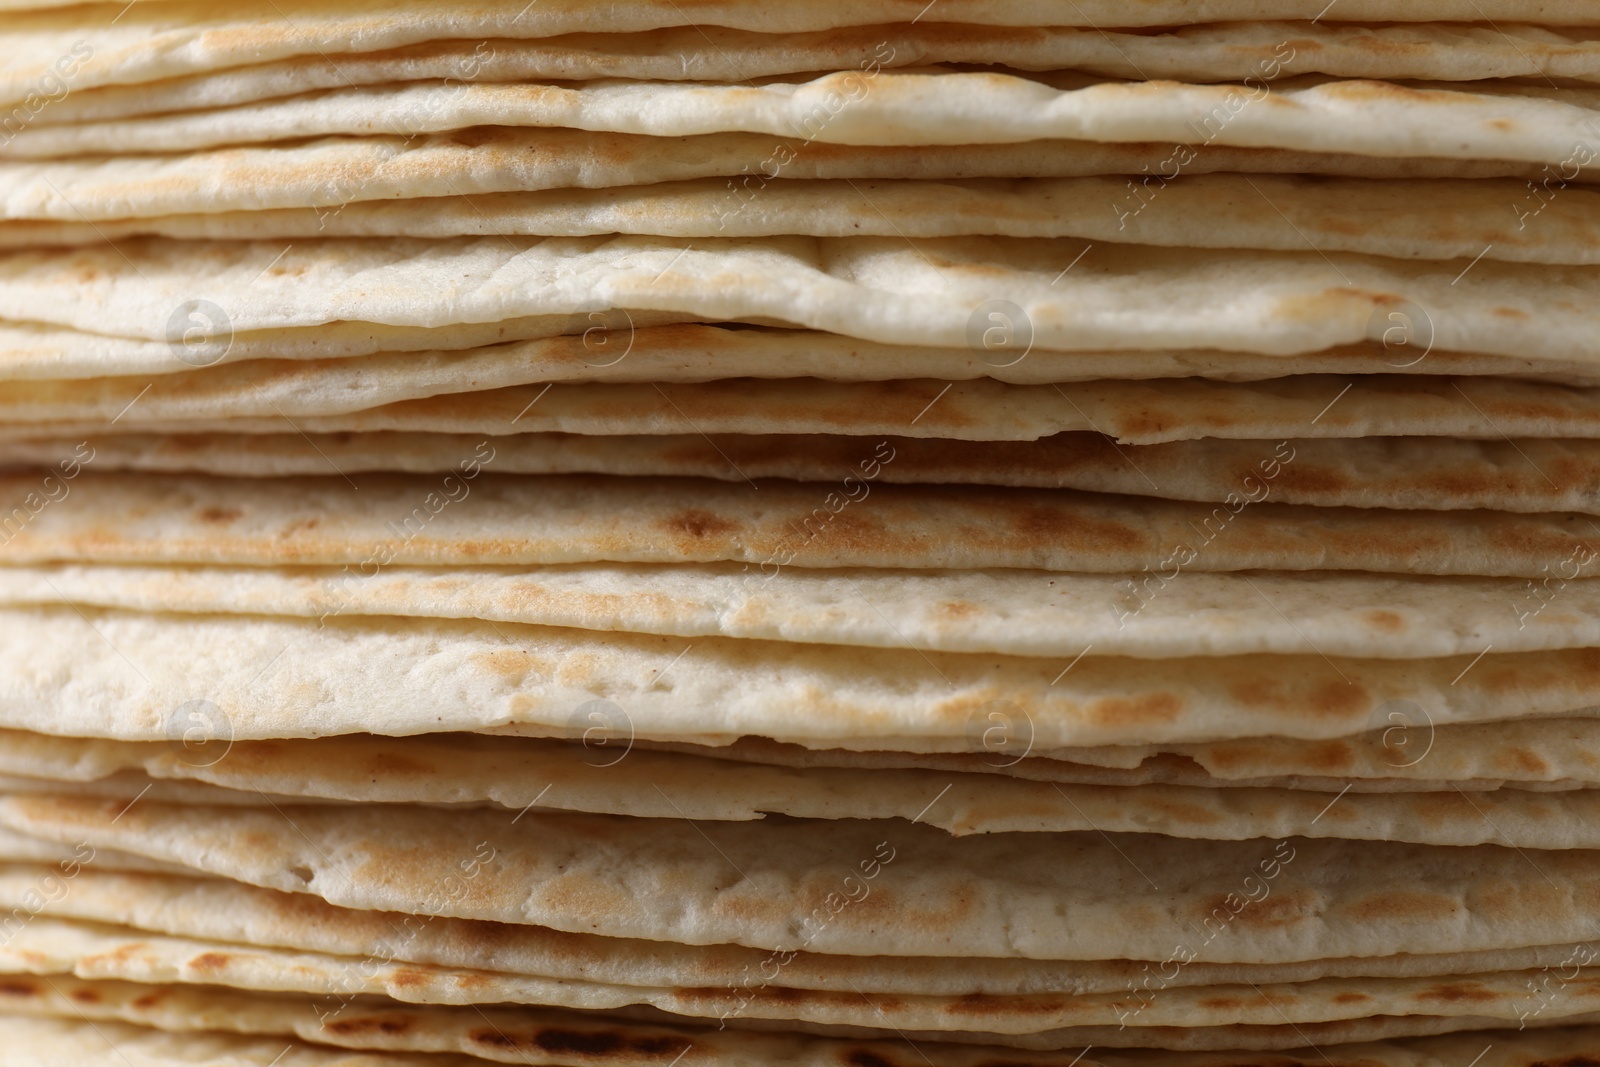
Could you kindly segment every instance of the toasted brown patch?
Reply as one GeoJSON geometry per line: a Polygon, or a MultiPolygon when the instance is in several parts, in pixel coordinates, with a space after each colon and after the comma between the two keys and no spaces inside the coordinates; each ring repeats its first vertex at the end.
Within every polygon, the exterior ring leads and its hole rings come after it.
{"type": "Polygon", "coordinates": [[[686,509],[662,521],[661,525],[671,532],[698,540],[707,538],[727,535],[738,531],[740,525],[702,509],[686,509]]]}
{"type": "Polygon", "coordinates": [[[1493,1002],[1500,998],[1495,992],[1485,989],[1476,983],[1453,983],[1439,986],[1418,994],[1418,998],[1422,1000],[1450,1003],[1475,1002],[1493,1002]]]}
{"type": "Polygon", "coordinates": [[[1094,722],[1102,725],[1153,724],[1169,723],[1177,720],[1183,713],[1184,703],[1180,697],[1171,693],[1148,693],[1141,696],[1126,698],[1122,697],[1101,699],[1090,706],[1089,713],[1094,722]]]}
{"type": "Polygon", "coordinates": [[[592,1055],[602,1055],[623,1052],[668,1058],[680,1055],[692,1044],[687,1038],[672,1036],[646,1037],[630,1037],[615,1031],[581,1031],[552,1028],[538,1031],[533,1039],[535,1045],[546,1052],[592,1055]]]}
{"type": "Polygon", "coordinates": [[[1404,619],[1399,615],[1391,611],[1383,610],[1368,611],[1364,616],[1365,621],[1375,629],[1390,633],[1398,633],[1404,629],[1404,619]]]}
{"type": "Polygon", "coordinates": [[[400,1035],[406,1033],[410,1027],[409,1022],[402,1020],[367,1017],[348,1020],[324,1022],[323,1029],[331,1033],[346,1036],[376,1033],[388,1035],[400,1035]]]}

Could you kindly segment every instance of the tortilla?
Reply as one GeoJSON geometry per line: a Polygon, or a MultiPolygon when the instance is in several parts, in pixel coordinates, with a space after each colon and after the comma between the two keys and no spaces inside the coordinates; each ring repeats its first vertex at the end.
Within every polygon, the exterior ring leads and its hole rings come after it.
{"type": "Polygon", "coordinates": [[[743,132],[859,146],[964,145],[1071,139],[1123,143],[1184,142],[1203,129],[1203,140],[1225,145],[1378,156],[1513,160],[1562,166],[1578,154],[1580,166],[1600,155],[1600,116],[1575,89],[1549,97],[1399,86],[1379,80],[1286,79],[1267,85],[1201,85],[1164,81],[1089,84],[1073,78],[1066,89],[1006,73],[883,73],[875,62],[866,69],[825,74],[810,81],[740,85],[618,81],[567,85],[442,83],[347,88],[212,111],[61,125],[25,126],[0,143],[0,154],[14,159],[126,153],[154,143],[168,152],[336,135],[414,135],[489,126],[555,127],[667,137],[743,132]]]}
{"type": "Polygon", "coordinates": [[[1487,647],[1505,653],[1600,647],[1600,546],[1570,560],[1545,585],[1516,579],[1305,573],[1089,575],[1039,571],[784,570],[755,580],[742,566],[588,564],[511,568],[299,568],[76,565],[0,568],[0,606],[80,605],[156,614],[283,616],[322,619],[331,615],[466,619],[594,631],[1034,657],[1073,657],[1090,647],[1096,655],[1156,659],[1302,654],[1310,649],[1332,657],[1414,659],[1477,655],[1487,647]],[[893,603],[893,619],[874,606],[893,603]]]}
{"type": "MultiPolygon", "coordinates": [[[[1382,377],[1369,381],[1329,375],[1280,378],[1248,383],[1218,382],[1200,378],[1010,385],[986,379],[955,383],[927,379],[837,383],[806,379],[739,379],[683,384],[578,383],[552,391],[547,384],[445,394],[334,414],[305,414],[294,399],[271,415],[250,417],[246,412],[275,403],[270,398],[246,399],[238,416],[201,394],[192,419],[173,420],[171,402],[143,410],[130,398],[119,421],[131,431],[279,433],[286,418],[305,433],[438,432],[498,438],[521,433],[559,432],[583,435],[730,434],[823,434],[871,439],[887,435],[954,441],[1033,441],[1060,433],[1102,432],[1123,444],[1152,444],[1210,438],[1253,440],[1264,455],[1289,456],[1285,438],[1420,436],[1476,439],[1600,437],[1600,392],[1547,383],[1486,378],[1382,377]]],[[[13,435],[91,436],[102,421],[34,423],[25,417],[4,430],[13,435]]],[[[603,353],[621,338],[593,347],[603,353]]]]}
{"type": "Polygon", "coordinates": [[[616,233],[698,238],[806,234],[829,237],[865,235],[931,238],[976,234],[1037,238],[1061,237],[1162,246],[1304,251],[1308,244],[1322,250],[1439,260],[1479,256],[1506,261],[1578,264],[1600,263],[1600,194],[1580,188],[1549,200],[1532,199],[1524,182],[1483,179],[1379,183],[1355,179],[1310,180],[1274,175],[1200,174],[1130,194],[1128,179],[1108,177],[967,181],[773,181],[736,210],[730,210],[728,183],[710,178],[648,186],[433,197],[416,200],[355,202],[334,211],[291,209],[68,223],[13,221],[0,226],[0,247],[33,244],[85,244],[144,235],[186,239],[304,240],[325,237],[449,237],[493,234],[574,236],[616,233]]]}
{"type": "Polygon", "coordinates": [[[387,995],[406,1003],[449,1005],[503,1004],[599,1010],[650,1008],[693,1021],[735,1017],[756,1026],[771,1021],[807,1028],[860,1027],[889,1037],[895,1030],[1034,1048],[1081,1046],[1081,1030],[1137,1023],[1126,1037],[1138,1040],[1143,1029],[1220,1025],[1258,1027],[1361,1020],[1378,1004],[1394,1015],[1418,1014],[1510,1020],[1538,1011],[1544,1022],[1594,1015],[1600,987],[1596,969],[1569,964],[1572,975],[1562,974],[1561,996],[1545,1004],[1528,996],[1528,982],[1537,982],[1540,970],[1422,978],[1327,978],[1304,983],[1167,986],[1145,999],[1128,990],[1105,994],[1042,993],[1008,997],[938,996],[899,994],[874,998],[857,991],[807,991],[781,987],[757,990],[664,988],[549,979],[497,972],[463,971],[367,956],[350,958],[160,935],[97,924],[34,916],[0,947],[0,972],[133,981],[149,984],[212,984],[253,991],[305,993],[319,999],[387,995]]]}
{"type": "Polygon", "coordinates": [[[748,734],[819,747],[984,752],[995,714],[1039,748],[1277,736],[1313,739],[1351,736],[1381,724],[1392,708],[1410,708],[1437,724],[1590,714],[1596,704],[1600,653],[1592,648],[1419,660],[1329,659],[1318,654],[1154,660],[1085,656],[1039,659],[740,640],[587,632],[476,621],[330,615],[319,620],[237,616],[167,616],[72,607],[0,610],[5,654],[0,726],[74,736],[145,740],[229,737],[242,740],[373,732],[392,736],[501,727],[588,729],[595,700],[603,697],[624,709],[640,738],[685,742],[748,734]],[[87,661],[77,651],[91,635],[118,654],[87,661]]]}
{"type": "MultiPolygon", "coordinates": [[[[692,479],[505,476],[493,472],[522,465],[507,439],[453,439],[445,476],[361,475],[359,483],[338,476],[348,459],[335,438],[298,445],[317,460],[327,478],[233,479],[102,472],[99,445],[80,441],[49,454],[52,470],[0,475],[0,559],[7,563],[70,562],[350,566],[365,575],[392,565],[427,567],[590,563],[741,563],[756,583],[787,568],[1028,569],[1108,574],[1169,573],[1179,559],[1181,572],[1347,570],[1389,573],[1568,579],[1600,530],[1583,514],[1458,513],[1280,505],[1251,483],[1220,504],[1198,504],[1047,490],[882,484],[900,456],[892,442],[871,442],[821,484],[757,483],[692,479]]],[[[685,441],[630,440],[636,455],[654,453],[671,464],[685,441]]],[[[539,466],[565,464],[574,447],[563,440],[554,459],[538,453],[551,443],[539,438],[531,449],[539,466]]],[[[1276,445],[1261,454],[1259,474],[1293,469],[1276,445]]],[[[353,442],[362,451],[392,448],[390,438],[353,442]]],[[[693,438],[690,456],[707,455],[705,439],[693,438]]],[[[785,465],[791,452],[780,438],[774,450],[785,465]]]]}
{"type": "MultiPolygon", "coordinates": [[[[845,1067],[868,1058],[885,1067],[978,1067],[996,1062],[997,1049],[953,1042],[909,1043],[909,1039],[877,1040],[693,1028],[552,1010],[484,1011],[398,1007],[381,1001],[351,999],[332,1028],[317,1028],[318,1001],[211,989],[165,988],[58,978],[10,978],[12,1009],[46,1016],[38,1019],[6,1017],[15,1048],[43,1050],[49,1062],[88,1067],[102,1063],[105,1042],[113,1039],[151,1065],[214,1063],[220,1054],[238,1057],[227,1062],[269,1067],[270,1054],[293,1067],[368,1067],[377,1063],[407,1067],[467,1067],[487,1061],[558,1067],[580,1064],[657,1067],[674,1051],[691,1067],[780,1062],[803,1067],[845,1067]],[[381,1059],[335,1052],[327,1046],[394,1050],[381,1059]],[[89,1019],[129,1019],[166,1028],[167,1033],[89,1019]],[[395,1054],[416,1049],[436,1049],[436,1054],[415,1057],[395,1054]],[[231,1034],[279,1034],[256,1042],[231,1034]],[[304,1044],[288,1036],[297,1033],[322,1044],[304,1044]],[[87,1048],[98,1058],[73,1059],[87,1048]]],[[[1183,1053],[1097,1048],[1079,1058],[1090,1067],[1421,1067],[1460,1061],[1479,1033],[1376,1041],[1385,1031],[1442,1034],[1489,1019],[1392,1018],[1302,1027],[1216,1027],[1162,1032],[1167,1041],[1198,1047],[1288,1047],[1293,1041],[1363,1039],[1360,1045],[1322,1044],[1302,1052],[1183,1053]]],[[[1550,1028],[1533,1019],[1527,1032],[1496,1031],[1482,1061],[1489,1067],[1528,1067],[1574,1061],[1593,1041],[1592,1027],[1550,1028]]],[[[1056,1067],[1062,1053],[1006,1049],[1003,1061],[1030,1067],[1056,1067]]]]}
{"type": "Polygon", "coordinates": [[[80,122],[165,112],[211,109],[331,88],[468,77],[477,82],[563,81],[614,78],[660,81],[737,81],[820,70],[972,63],[1042,71],[1072,69],[1121,78],[1236,81],[1276,69],[1281,75],[1316,72],[1344,77],[1467,80],[1540,74],[1583,82],[1600,80],[1593,42],[1580,34],[1519,25],[1497,31],[1473,25],[1350,27],[1262,22],[1178,27],[1167,33],[1124,33],[1065,28],[1012,28],[941,24],[931,21],[891,27],[851,27],[778,36],[711,26],[671,28],[634,34],[574,34],[546,40],[434,41],[379,53],[305,56],[135,86],[112,86],[73,93],[36,115],[36,123],[80,122]]]}
{"type": "MultiPolygon", "coordinates": [[[[1112,786],[1176,785],[1284,788],[1334,793],[1483,791],[1510,788],[1540,791],[1584,789],[1600,779],[1594,722],[1587,719],[1559,718],[1448,726],[1432,725],[1418,710],[1396,705],[1362,736],[1313,742],[1269,737],[1245,738],[1188,745],[1131,745],[1025,749],[1026,732],[1002,730],[991,736],[991,752],[956,753],[889,751],[866,744],[852,749],[811,749],[754,737],[708,739],[702,745],[635,740],[637,748],[799,769],[834,768],[880,771],[914,769],[1010,776],[1034,781],[1112,786]]],[[[600,751],[626,734],[597,730],[582,739],[600,751]]],[[[538,743],[525,728],[518,741],[538,743]]]]}
{"type": "MultiPolygon", "coordinates": [[[[738,989],[752,992],[773,978],[767,952],[730,945],[692,946],[564,933],[539,927],[439,918],[423,921],[404,915],[339,908],[303,894],[288,895],[222,879],[80,870],[67,893],[40,895],[40,885],[55,887],[49,868],[14,866],[0,869],[0,904],[9,909],[38,904],[36,915],[128,926],[178,937],[297,950],[335,956],[623,985],[738,989]]],[[[1280,965],[1188,964],[1180,968],[1151,968],[1148,962],[826,956],[803,952],[790,954],[779,972],[784,988],[859,992],[1016,996],[1046,993],[1126,993],[1146,979],[1165,987],[1300,982],[1332,977],[1427,977],[1558,966],[1573,953],[1570,945],[1463,954],[1319,960],[1280,965]]]]}
{"type": "MultiPolygon", "coordinates": [[[[1524,848],[1599,847],[1600,789],[1550,793],[1508,788],[1469,795],[1447,786],[1438,793],[1406,791],[1357,793],[1332,799],[1317,791],[1152,784],[1129,787],[1046,783],[1017,778],[921,771],[809,769],[803,773],[674,753],[634,751],[631,739],[620,733],[602,741],[598,731],[582,745],[554,751],[523,748],[521,758],[496,761],[462,746],[440,742],[432,778],[417,771],[418,742],[353,739],[201,745],[149,755],[159,779],[128,771],[96,777],[72,772],[70,781],[55,781],[45,766],[22,770],[30,777],[4,777],[0,787],[12,793],[51,793],[175,804],[293,807],[307,802],[455,804],[723,822],[760,820],[766,812],[806,819],[919,819],[959,836],[976,833],[1143,832],[1188,839],[1244,840],[1293,836],[1460,846],[1499,844],[1524,848]],[[332,764],[342,758],[359,779],[332,764]],[[633,760],[624,773],[610,771],[625,759],[633,760]],[[938,793],[941,801],[930,809],[926,797],[938,793]]],[[[1369,745],[1396,763],[1411,757],[1403,748],[1369,745]]],[[[1421,724],[1412,724],[1419,756],[1426,758],[1421,724]]],[[[992,765],[1011,762],[1003,749],[989,757],[992,765]]],[[[44,746],[34,741],[20,746],[19,756],[44,746]]],[[[48,739],[69,752],[75,739],[48,739]]]]}
{"type": "MultiPolygon", "coordinates": [[[[1016,145],[974,145],[861,148],[750,134],[666,138],[569,130],[489,127],[442,136],[324,138],[301,144],[32,163],[0,160],[0,217],[76,223],[185,214],[293,209],[323,225],[336,225],[342,206],[358,202],[647,185],[696,179],[724,179],[724,210],[731,224],[776,180],[935,180],[1054,178],[1114,175],[1168,175],[1183,159],[1182,173],[1190,177],[1219,173],[1341,176],[1374,179],[1514,179],[1537,182],[1551,180],[1545,167],[1501,161],[1368,157],[1217,145],[1110,144],[1082,141],[1039,141],[1016,145]]],[[[1597,180],[1600,167],[1565,167],[1557,177],[1585,184],[1597,180]]],[[[1507,206],[1537,207],[1521,197],[1507,206]]]]}
{"type": "Polygon", "coordinates": [[[544,38],[599,29],[614,33],[678,26],[715,25],[782,34],[906,20],[1004,26],[1154,26],[1273,19],[1306,19],[1355,22],[1495,20],[1583,26],[1600,24],[1600,19],[1579,0],[1550,0],[1532,7],[1527,0],[1435,0],[1409,5],[1399,14],[1380,0],[1345,0],[1326,13],[1304,0],[1237,0],[1200,9],[1179,0],[1143,3],[1135,14],[1117,0],[1089,0],[1073,10],[1041,0],[1023,4],[976,0],[946,0],[934,11],[913,13],[909,5],[884,0],[855,4],[819,4],[791,11],[752,10],[733,0],[696,4],[691,15],[658,0],[636,0],[597,19],[592,9],[574,0],[542,3],[535,12],[514,12],[498,4],[467,7],[432,2],[407,9],[402,18],[374,19],[373,13],[392,14],[376,0],[351,0],[335,5],[304,0],[279,4],[250,3],[222,12],[199,2],[161,2],[124,16],[113,3],[74,13],[61,10],[64,0],[4,0],[3,9],[11,11],[1,42],[7,54],[38,58],[10,65],[0,80],[0,96],[23,101],[45,75],[55,74],[79,91],[101,85],[139,83],[303,55],[381,51],[438,39],[544,38]],[[73,44],[94,40],[87,53],[73,44]]]}
{"type": "MultiPolygon", "coordinates": [[[[1454,442],[1436,438],[1358,438],[1281,441],[1305,467],[1282,466],[1270,494],[1279,500],[1328,508],[1363,507],[1434,510],[1490,509],[1530,513],[1558,509],[1592,512],[1596,509],[1591,441],[1548,440],[1454,442]]],[[[952,443],[890,436],[882,440],[902,461],[880,469],[881,486],[929,484],[1075,488],[1172,499],[1199,498],[1224,503],[1275,458],[1259,453],[1260,443],[1212,439],[1153,446],[1115,446],[1096,434],[1062,434],[1032,442],[952,443]]],[[[99,471],[192,472],[253,479],[367,473],[362,483],[388,485],[398,473],[449,472],[487,440],[469,435],[374,432],[366,435],[228,435],[93,434],[94,462],[99,471]]],[[[533,475],[595,474],[700,478],[742,483],[747,478],[825,482],[859,462],[860,440],[841,436],[595,436],[539,434],[499,438],[493,445],[497,470],[533,475]]],[[[0,439],[0,462],[14,467],[48,467],[77,454],[83,439],[0,439]]],[[[1318,515],[1323,522],[1343,522],[1332,512],[1318,515]]],[[[1385,570],[1382,563],[1350,565],[1385,570]]]]}
{"type": "Polygon", "coordinates": [[[295,808],[290,819],[272,811],[137,804],[112,825],[118,804],[66,798],[13,796],[0,801],[0,823],[49,839],[84,839],[281,891],[309,893],[341,906],[530,924],[608,936],[860,955],[1014,957],[1041,959],[1167,959],[1177,943],[1193,950],[1195,961],[1269,963],[1334,957],[1472,951],[1580,941],[1593,936],[1596,851],[1539,851],[1533,861],[1543,878],[1529,879],[1529,852],[1494,846],[1446,849],[1382,842],[1307,841],[1185,842],[1149,835],[984,835],[956,839],[928,826],[868,821],[695,824],[584,815],[407,809],[404,815],[361,807],[295,808]],[[1257,897],[1257,910],[1223,903],[1228,893],[1257,897]],[[873,874],[867,894],[840,879],[873,874]],[[1212,910],[1240,910],[1219,924],[1212,910]]]}
{"type": "Polygon", "coordinates": [[[654,238],[498,238],[329,240],[300,245],[144,240],[113,247],[13,252],[0,256],[0,316],[151,339],[168,339],[174,319],[196,332],[182,343],[207,355],[225,350],[227,332],[304,327],[343,320],[426,327],[628,307],[671,312],[698,319],[780,321],[884,343],[982,348],[984,329],[1010,326],[1006,363],[1030,332],[1037,347],[1064,351],[1210,348],[1287,355],[1388,336],[1395,314],[1411,324],[1412,338],[1449,350],[1567,359],[1588,358],[1597,324],[1595,273],[1580,267],[1409,262],[1336,254],[1157,249],[1130,245],[1084,247],[1076,241],[968,237],[909,243],[898,238],[780,238],[676,242],[654,238]]]}

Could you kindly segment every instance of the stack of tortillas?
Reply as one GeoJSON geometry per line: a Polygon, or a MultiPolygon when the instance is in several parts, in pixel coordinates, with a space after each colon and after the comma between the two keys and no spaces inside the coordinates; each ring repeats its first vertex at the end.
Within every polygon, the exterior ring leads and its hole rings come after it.
{"type": "Polygon", "coordinates": [[[1600,1060],[1600,194],[1600,5],[1590,0],[479,0],[165,0],[72,6],[0,2],[0,1067],[463,1067],[490,1062],[548,1067],[1577,1067],[1600,1060]]]}

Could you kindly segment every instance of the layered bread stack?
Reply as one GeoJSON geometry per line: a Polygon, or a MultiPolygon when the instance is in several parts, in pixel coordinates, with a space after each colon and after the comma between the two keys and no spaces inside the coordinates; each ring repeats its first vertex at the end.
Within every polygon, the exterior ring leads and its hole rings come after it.
{"type": "Polygon", "coordinates": [[[183,0],[80,6],[1,0],[0,153],[0,1028],[0,1065],[739,1067],[1576,1067],[1600,1056],[1600,197],[1600,9],[1579,0],[1075,0],[876,0],[778,5],[729,0],[246,3],[224,11],[183,0]]]}

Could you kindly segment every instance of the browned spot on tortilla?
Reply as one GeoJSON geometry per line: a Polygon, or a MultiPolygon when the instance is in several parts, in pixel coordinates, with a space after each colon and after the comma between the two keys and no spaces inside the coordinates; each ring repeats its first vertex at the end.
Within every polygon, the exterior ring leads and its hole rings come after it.
{"type": "Polygon", "coordinates": [[[1550,769],[1549,764],[1531,750],[1519,747],[1508,747],[1499,750],[1498,754],[1501,759],[1508,761],[1518,769],[1531,774],[1547,774],[1550,769]]]}
{"type": "Polygon", "coordinates": [[[331,1033],[346,1036],[352,1036],[369,1033],[380,1033],[390,1035],[398,1035],[406,1033],[409,1029],[409,1021],[371,1017],[354,1019],[325,1022],[322,1028],[331,1033]]]}
{"type": "Polygon", "coordinates": [[[533,1039],[538,1048],[547,1052],[592,1055],[596,1056],[623,1052],[662,1057],[680,1056],[690,1042],[687,1038],[675,1036],[631,1037],[620,1031],[582,1031],[551,1028],[539,1030],[533,1039]]]}
{"type": "Polygon", "coordinates": [[[1398,633],[1404,629],[1404,621],[1402,617],[1394,612],[1386,610],[1373,610],[1366,613],[1365,619],[1373,628],[1390,633],[1398,633]]]}
{"type": "Polygon", "coordinates": [[[740,529],[738,524],[701,509],[686,509],[663,521],[663,525],[670,531],[697,539],[730,534],[740,529]]]}
{"type": "Polygon", "coordinates": [[[1452,983],[1434,987],[1418,994],[1418,999],[1429,1001],[1439,1001],[1447,1003],[1476,1002],[1491,1002],[1498,999],[1498,994],[1475,983],[1452,983]]]}
{"type": "Polygon", "coordinates": [[[470,659],[475,666],[480,667],[497,676],[509,685],[519,685],[528,676],[534,665],[533,657],[527,653],[517,649],[500,649],[492,651],[473,654],[470,659]]]}
{"type": "Polygon", "coordinates": [[[1096,701],[1090,708],[1090,714],[1094,721],[1102,725],[1171,723],[1183,713],[1184,703],[1175,693],[1145,693],[1141,696],[1107,698],[1096,701]]]}

